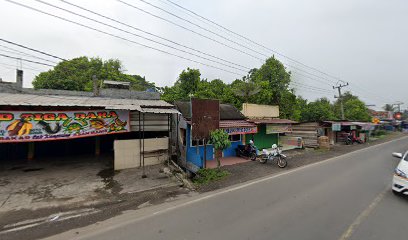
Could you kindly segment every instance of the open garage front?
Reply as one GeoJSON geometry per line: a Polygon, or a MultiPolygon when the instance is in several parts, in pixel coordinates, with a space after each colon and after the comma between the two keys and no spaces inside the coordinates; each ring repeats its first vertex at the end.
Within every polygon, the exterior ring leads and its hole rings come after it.
{"type": "MultiPolygon", "coordinates": [[[[1,165],[8,166],[25,161],[40,161],[51,158],[78,159],[82,155],[85,159],[96,156],[98,157],[103,155],[103,159],[114,160],[114,142],[124,140],[140,140],[140,142],[145,139],[170,137],[171,114],[178,112],[172,109],[172,105],[160,100],[117,99],[101,97],[67,96],[0,93],[0,159],[1,165]]],[[[144,149],[138,153],[144,155],[144,149]]]]}

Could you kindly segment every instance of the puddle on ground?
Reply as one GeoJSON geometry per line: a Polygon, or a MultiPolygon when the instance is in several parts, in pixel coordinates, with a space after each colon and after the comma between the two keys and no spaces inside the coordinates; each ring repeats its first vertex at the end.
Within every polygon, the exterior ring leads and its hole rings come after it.
{"type": "Polygon", "coordinates": [[[101,177],[104,184],[104,189],[107,190],[112,190],[110,191],[114,194],[116,194],[121,193],[119,192],[124,189],[122,187],[115,179],[114,181],[114,177],[115,173],[119,173],[119,171],[114,171],[114,169],[112,168],[107,168],[109,169],[104,169],[99,172],[98,172],[97,176],[101,177]]]}

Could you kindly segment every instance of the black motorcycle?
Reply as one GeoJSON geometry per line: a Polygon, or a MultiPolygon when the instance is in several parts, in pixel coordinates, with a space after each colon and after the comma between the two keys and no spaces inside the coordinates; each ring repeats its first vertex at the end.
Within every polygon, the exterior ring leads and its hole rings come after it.
{"type": "Polygon", "coordinates": [[[257,158],[257,152],[256,147],[252,146],[254,145],[247,144],[245,145],[238,145],[238,146],[236,150],[236,155],[239,157],[243,157],[251,159],[249,160],[255,161],[257,158]]]}

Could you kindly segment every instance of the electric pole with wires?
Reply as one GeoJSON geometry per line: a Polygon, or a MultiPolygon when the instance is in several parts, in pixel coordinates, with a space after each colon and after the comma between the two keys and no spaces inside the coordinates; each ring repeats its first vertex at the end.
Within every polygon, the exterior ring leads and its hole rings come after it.
{"type": "Polygon", "coordinates": [[[339,96],[334,96],[335,98],[339,98],[341,109],[341,117],[343,121],[345,119],[344,112],[344,108],[342,96],[341,89],[344,87],[348,86],[349,84],[348,82],[343,84],[342,84],[339,82],[337,86],[333,86],[333,89],[338,89],[339,96]]]}

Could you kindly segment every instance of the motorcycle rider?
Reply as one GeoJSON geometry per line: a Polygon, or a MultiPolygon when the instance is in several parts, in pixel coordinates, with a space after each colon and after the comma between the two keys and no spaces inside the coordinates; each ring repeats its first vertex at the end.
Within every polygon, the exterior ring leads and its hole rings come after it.
{"type": "Polygon", "coordinates": [[[250,148],[247,150],[251,150],[254,149],[256,151],[256,155],[259,155],[257,147],[254,145],[254,141],[251,139],[249,142],[248,147],[250,148]]]}
{"type": "Polygon", "coordinates": [[[277,144],[273,144],[272,147],[271,154],[272,152],[273,156],[276,156],[278,153],[278,148],[277,144]]]}

